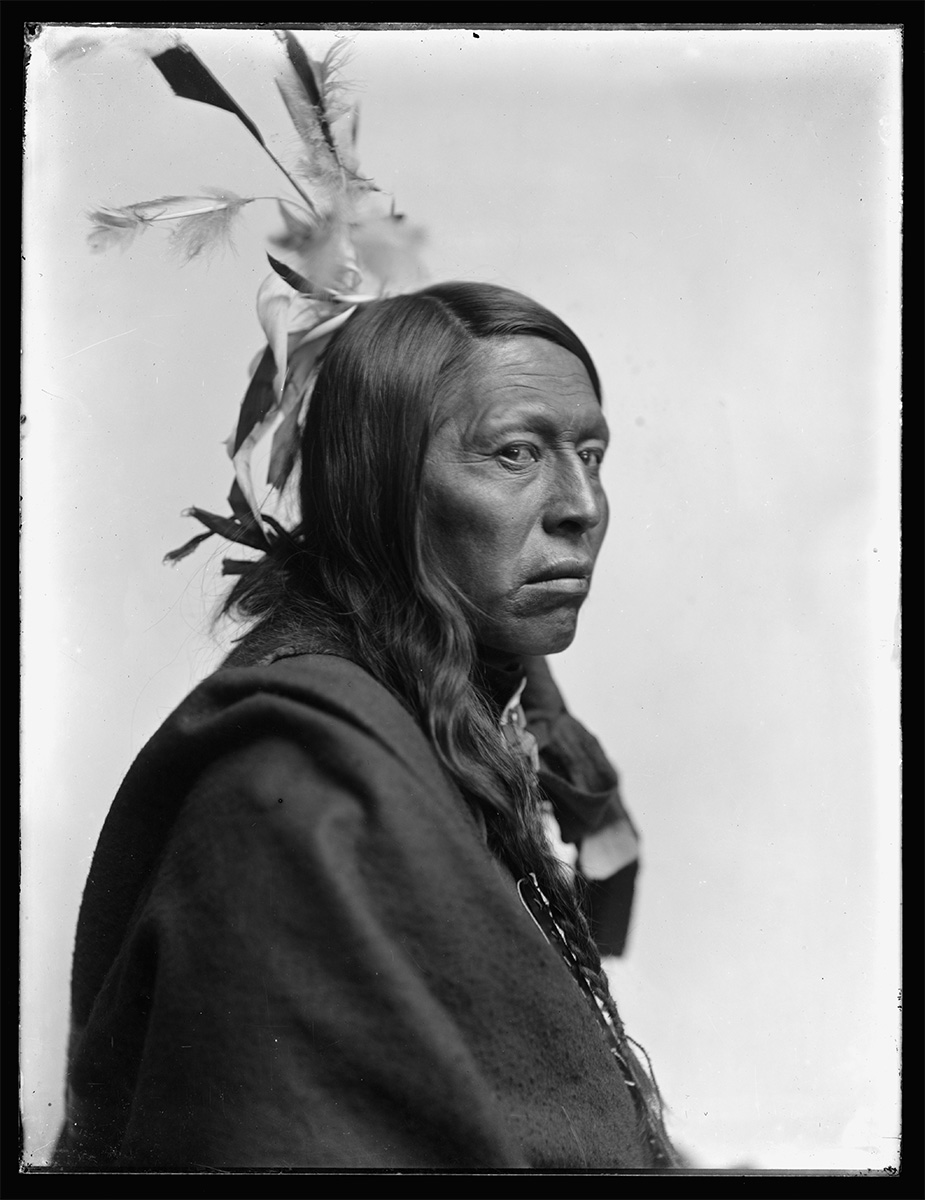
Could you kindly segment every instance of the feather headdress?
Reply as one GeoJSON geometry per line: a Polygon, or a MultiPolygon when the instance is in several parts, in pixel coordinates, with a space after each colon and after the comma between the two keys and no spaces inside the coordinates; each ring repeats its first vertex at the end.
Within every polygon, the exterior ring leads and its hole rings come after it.
{"type": "MultiPolygon", "coordinates": [[[[290,31],[275,31],[285,53],[276,85],[298,137],[298,152],[289,162],[276,155],[255,123],[186,43],[174,35],[165,46],[163,33],[153,43],[133,41],[131,46],[151,61],[178,97],[211,105],[234,115],[272,160],[293,193],[276,197],[239,196],[227,189],[208,187],[199,195],[169,195],[120,207],[101,207],[88,214],[93,224],[88,243],[95,252],[129,245],[138,236],[159,223],[170,223],[170,247],[186,262],[229,242],[234,224],[248,205],[267,198],[276,202],[284,230],[271,241],[279,256],[267,254],[271,272],[258,290],[257,314],[268,344],[255,359],[236,425],[226,444],[236,475],[228,498],[232,515],[225,517],[195,507],[186,511],[207,529],[164,558],[176,564],[212,534],[264,551],[285,532],[279,522],[261,509],[252,472],[255,450],[270,437],[267,490],[281,494],[296,464],[301,426],[321,355],[331,337],[359,307],[418,278],[421,231],[407,225],[393,207],[384,211],[383,197],[372,181],[360,175],[356,159],[357,116],[342,82],[345,42],[336,41],[321,60],[312,59],[290,31]]],[[[103,40],[82,38],[57,56],[70,61],[104,45],[103,40]]],[[[247,564],[225,559],[224,573],[239,573],[247,564]]]]}

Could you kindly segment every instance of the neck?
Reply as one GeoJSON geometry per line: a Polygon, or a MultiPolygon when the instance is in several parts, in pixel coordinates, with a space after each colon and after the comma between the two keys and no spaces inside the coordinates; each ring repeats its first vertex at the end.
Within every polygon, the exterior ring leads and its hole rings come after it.
{"type": "Polygon", "coordinates": [[[514,654],[485,647],[479,646],[477,651],[476,684],[500,713],[508,702],[522,679],[524,672],[522,660],[514,654]]]}

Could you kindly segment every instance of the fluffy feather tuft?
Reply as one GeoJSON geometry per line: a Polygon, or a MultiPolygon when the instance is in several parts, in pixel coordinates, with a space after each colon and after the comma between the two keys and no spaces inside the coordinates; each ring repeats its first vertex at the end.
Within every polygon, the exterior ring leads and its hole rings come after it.
{"type": "Polygon", "coordinates": [[[171,232],[169,244],[172,251],[184,261],[189,261],[203,253],[209,254],[220,248],[233,248],[232,232],[234,223],[244,206],[251,202],[249,198],[239,196],[232,192],[208,188],[202,189],[218,201],[214,208],[178,217],[176,226],[171,232]]]}
{"type": "Polygon", "coordinates": [[[205,251],[213,249],[222,244],[230,244],[231,225],[243,207],[252,202],[252,198],[241,197],[227,190],[204,188],[201,196],[166,196],[121,207],[102,207],[87,214],[94,225],[87,238],[93,252],[101,252],[114,247],[127,248],[138,234],[159,221],[174,221],[178,223],[171,235],[171,248],[187,261],[205,251]]]}
{"type": "Polygon", "coordinates": [[[343,78],[343,70],[349,60],[351,46],[349,39],[341,38],[332,43],[321,60],[314,63],[316,77],[323,105],[329,122],[333,123],[352,112],[353,106],[348,96],[355,87],[343,78]]]}

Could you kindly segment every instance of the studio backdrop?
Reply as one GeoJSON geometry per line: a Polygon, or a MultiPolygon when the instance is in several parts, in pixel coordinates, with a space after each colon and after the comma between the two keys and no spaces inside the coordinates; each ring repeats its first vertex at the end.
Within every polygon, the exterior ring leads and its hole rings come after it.
{"type": "MultiPolygon", "coordinates": [[[[881,1170],[898,1162],[899,832],[897,621],[901,31],[804,27],[796,30],[407,29],[353,32],[347,74],[360,101],[359,162],[421,236],[422,282],[465,278],[513,286],[559,313],[589,346],[603,381],[612,442],[604,470],[612,523],[574,646],[550,662],[570,706],[608,748],[642,837],[643,863],[626,957],[607,963],[624,1019],[655,1062],[673,1136],[698,1166],[881,1170]]],[[[225,448],[262,334],[253,307],[279,211],[273,201],[252,204],[230,250],[180,266],[156,226],[123,250],[91,251],[87,211],[213,187],[272,198],[286,184],[235,116],[173,95],[130,31],[49,25],[32,41],[27,83],[24,214],[22,1103],[27,1163],[47,1162],[62,1115],[70,959],[81,891],[105,813],[131,760],[167,714],[223,657],[236,630],[210,623],[226,587],[217,538],[172,569],[161,558],[197,532],[187,506],[223,511],[232,473],[225,448]]],[[[271,29],[194,29],[181,33],[260,127],[284,130],[287,119],[272,80],[281,45],[271,29]]],[[[322,55],[338,31],[300,31],[308,50],[322,55]]]]}

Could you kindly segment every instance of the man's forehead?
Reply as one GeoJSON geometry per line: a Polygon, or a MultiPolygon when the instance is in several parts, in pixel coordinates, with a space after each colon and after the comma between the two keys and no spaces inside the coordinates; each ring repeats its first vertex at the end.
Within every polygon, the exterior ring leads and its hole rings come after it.
{"type": "Polygon", "coordinates": [[[458,428],[492,427],[520,422],[569,427],[577,425],[606,437],[607,428],[598,399],[583,363],[572,353],[557,345],[537,338],[515,338],[492,346],[473,366],[449,413],[458,428]]]}
{"type": "Polygon", "coordinates": [[[474,364],[473,374],[487,389],[506,388],[544,389],[549,386],[594,392],[586,367],[575,354],[556,343],[537,337],[519,336],[494,340],[484,345],[474,364]]]}

